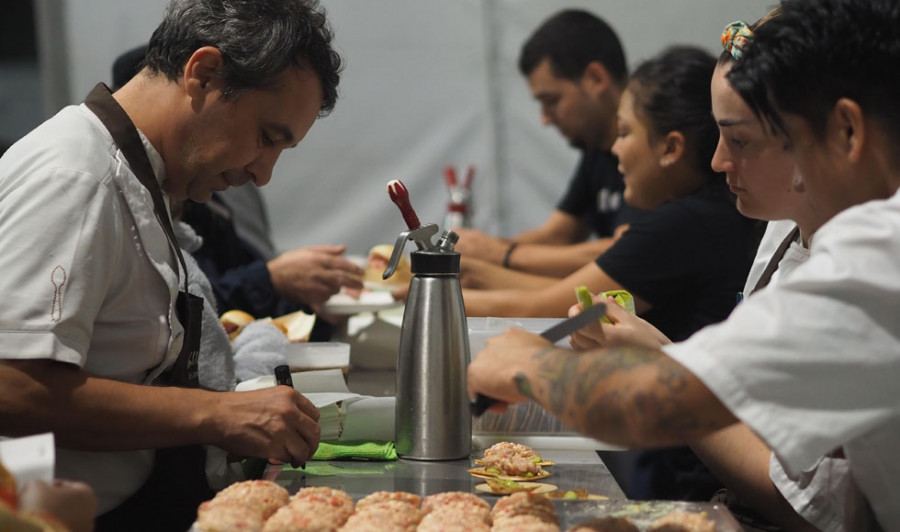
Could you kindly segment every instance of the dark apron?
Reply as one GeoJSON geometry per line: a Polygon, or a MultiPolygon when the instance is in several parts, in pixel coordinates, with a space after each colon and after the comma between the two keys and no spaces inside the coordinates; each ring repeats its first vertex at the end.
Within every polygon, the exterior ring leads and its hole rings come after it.
{"type": "MultiPolygon", "coordinates": [[[[153,469],[146,483],[132,496],[116,508],[98,517],[96,521],[96,532],[115,531],[186,531],[196,517],[197,506],[215,494],[207,485],[205,473],[205,451],[201,445],[156,449],[153,469]]],[[[176,300],[176,316],[184,328],[184,344],[174,364],[159,380],[159,384],[184,387],[199,387],[198,364],[203,299],[188,292],[187,267],[175,236],[159,185],[139,134],[132,121],[111,95],[110,91],[102,82],[92,90],[85,101],[86,106],[98,116],[125,157],[136,176],[151,195],[156,217],[179,261],[184,277],[184,286],[176,300]]]]}
{"type": "Polygon", "coordinates": [[[796,225],[793,230],[784,238],[767,264],[767,265],[753,289],[752,288],[751,294],[756,292],[767,286],[770,282],[775,272],[778,268],[780,262],[784,257],[791,244],[800,240],[800,229],[796,225]]]}

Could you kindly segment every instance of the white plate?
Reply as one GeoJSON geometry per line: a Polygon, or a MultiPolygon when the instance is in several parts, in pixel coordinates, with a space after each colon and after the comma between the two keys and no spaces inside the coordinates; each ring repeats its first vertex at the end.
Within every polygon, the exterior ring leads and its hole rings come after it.
{"type": "Polygon", "coordinates": [[[385,292],[368,291],[362,293],[358,299],[344,293],[339,293],[333,296],[323,304],[322,309],[325,313],[344,315],[350,315],[365,312],[376,312],[398,307],[404,304],[404,301],[395,301],[389,292],[385,292]]]}
{"type": "Polygon", "coordinates": [[[364,281],[363,284],[365,288],[371,291],[376,292],[390,292],[398,288],[406,286],[406,284],[402,283],[382,283],[370,281],[364,281]]]}

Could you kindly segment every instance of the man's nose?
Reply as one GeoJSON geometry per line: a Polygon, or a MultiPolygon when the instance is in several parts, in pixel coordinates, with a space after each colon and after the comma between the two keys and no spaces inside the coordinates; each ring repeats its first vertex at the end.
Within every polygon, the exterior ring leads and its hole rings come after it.
{"type": "Polygon", "coordinates": [[[270,182],[272,175],[274,166],[282,150],[269,150],[263,152],[253,161],[245,167],[245,170],[254,176],[253,181],[257,187],[264,186],[270,182]]]}

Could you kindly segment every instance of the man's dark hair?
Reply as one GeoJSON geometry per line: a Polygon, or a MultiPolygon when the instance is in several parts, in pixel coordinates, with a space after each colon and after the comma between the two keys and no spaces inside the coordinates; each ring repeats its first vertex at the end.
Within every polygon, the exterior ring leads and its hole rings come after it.
{"type": "Polygon", "coordinates": [[[280,74],[289,67],[311,68],[319,77],[323,93],[320,116],[327,114],[335,105],[342,61],[331,45],[333,34],[324,12],[315,0],[173,0],[167,7],[165,17],[151,37],[144,63],[152,72],[161,73],[172,81],[181,75],[185,64],[193,52],[204,46],[213,46],[222,52],[225,66],[222,75],[225,86],[225,97],[236,98],[244,91],[254,89],[266,90],[274,87],[280,74]]]}
{"type": "Polygon", "coordinates": [[[142,69],[147,50],[147,44],[143,44],[129,50],[117,57],[114,61],[112,68],[112,89],[117,90],[130,81],[142,69]]]}
{"type": "Polygon", "coordinates": [[[628,73],[625,57],[619,38],[611,27],[603,20],[587,11],[571,9],[559,12],[541,24],[527,40],[521,50],[518,63],[519,71],[527,77],[544,59],[548,57],[554,76],[575,81],[582,76],[586,67],[592,62],[600,62],[618,84],[624,84],[627,79],[628,73]]]}
{"type": "Polygon", "coordinates": [[[869,118],[875,120],[896,139],[900,139],[900,40],[897,29],[900,25],[900,2],[896,0],[783,0],[779,15],[757,29],[741,60],[737,62],[728,75],[729,82],[759,117],[778,129],[785,131],[782,112],[798,115],[808,122],[816,135],[824,135],[827,115],[839,98],[847,97],[858,103],[869,118]]]}
{"type": "Polygon", "coordinates": [[[686,46],[674,46],[638,66],[628,83],[628,89],[634,97],[635,114],[645,119],[651,135],[660,138],[675,130],[684,134],[686,155],[691,157],[696,168],[712,176],[717,174],[711,169],[710,164],[718,142],[719,132],[711,111],[711,94],[709,89],[717,59],[707,52],[698,48],[686,46]]]}

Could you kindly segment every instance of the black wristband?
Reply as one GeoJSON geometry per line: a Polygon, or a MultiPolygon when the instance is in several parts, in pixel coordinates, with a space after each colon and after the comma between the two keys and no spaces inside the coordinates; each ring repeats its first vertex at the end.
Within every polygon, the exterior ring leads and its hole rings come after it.
{"type": "Polygon", "coordinates": [[[512,252],[518,247],[518,243],[515,242],[511,243],[504,256],[501,264],[505,268],[510,268],[510,260],[512,252]]]}

